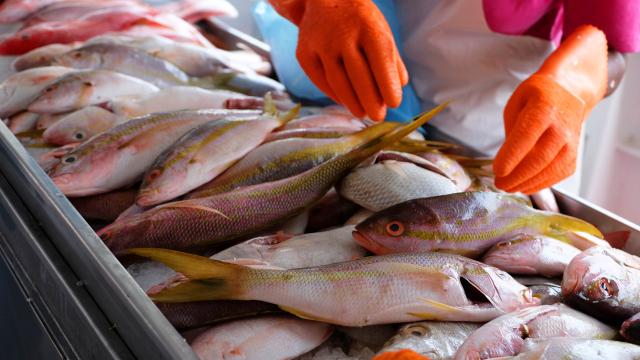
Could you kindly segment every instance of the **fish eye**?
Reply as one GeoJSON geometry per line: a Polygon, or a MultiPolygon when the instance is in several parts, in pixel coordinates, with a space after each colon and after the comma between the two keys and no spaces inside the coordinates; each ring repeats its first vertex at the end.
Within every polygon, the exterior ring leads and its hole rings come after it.
{"type": "Polygon", "coordinates": [[[51,86],[46,88],[45,88],[44,92],[48,93],[49,92],[53,91],[54,89],[55,88],[51,86]]]}
{"type": "Polygon", "coordinates": [[[401,222],[397,221],[389,222],[386,226],[386,230],[389,235],[396,237],[402,235],[404,232],[404,226],[401,222]]]}
{"type": "Polygon", "coordinates": [[[618,292],[617,283],[616,285],[615,281],[604,278],[599,279],[599,287],[602,292],[608,297],[616,296],[618,292]]]}
{"type": "Polygon", "coordinates": [[[159,169],[155,169],[151,171],[150,171],[147,177],[148,181],[152,181],[159,177],[161,175],[161,171],[159,169]]]}
{"type": "Polygon", "coordinates": [[[88,87],[92,87],[94,85],[93,83],[89,81],[85,81],[84,83],[83,81],[83,85],[88,87]]]}
{"type": "Polygon", "coordinates": [[[506,248],[512,245],[512,242],[510,241],[504,241],[499,243],[495,246],[498,248],[506,248]]]}
{"type": "Polygon", "coordinates": [[[75,162],[77,158],[75,157],[77,156],[68,156],[62,160],[66,163],[71,163],[75,162]]]}
{"type": "Polygon", "coordinates": [[[84,139],[85,136],[83,132],[78,132],[74,134],[74,138],[77,140],[81,140],[84,139]]]}
{"type": "Polygon", "coordinates": [[[82,57],[82,54],[79,52],[74,52],[72,56],[77,59],[78,58],[82,57]]]}

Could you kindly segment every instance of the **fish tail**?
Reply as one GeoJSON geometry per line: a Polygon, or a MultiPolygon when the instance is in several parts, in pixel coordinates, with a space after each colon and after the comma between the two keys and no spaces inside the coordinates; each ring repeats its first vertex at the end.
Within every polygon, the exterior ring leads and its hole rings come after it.
{"type": "Polygon", "coordinates": [[[264,108],[263,110],[265,114],[277,117],[277,119],[281,127],[287,123],[292,120],[297,118],[298,115],[301,108],[301,104],[298,104],[286,113],[282,114],[278,111],[275,100],[274,102],[271,92],[267,92],[264,97],[264,108]]]}
{"type": "Polygon", "coordinates": [[[355,146],[361,144],[365,143],[383,135],[397,128],[402,124],[394,122],[380,122],[366,128],[353,134],[347,135],[345,137],[346,142],[355,146]]]}
{"type": "Polygon", "coordinates": [[[410,153],[430,152],[438,150],[444,150],[457,148],[460,146],[453,144],[439,141],[407,139],[403,139],[391,147],[392,151],[393,150],[410,153]]]}
{"type": "Polygon", "coordinates": [[[30,130],[18,133],[13,134],[19,138],[26,138],[24,137],[31,138],[38,138],[42,136],[46,129],[37,129],[33,130],[30,130]]]}
{"type": "Polygon", "coordinates": [[[184,276],[187,280],[178,280],[176,284],[171,284],[149,295],[154,301],[165,302],[179,302],[200,301],[224,299],[237,299],[241,292],[241,276],[246,272],[248,268],[238,265],[215,260],[204,257],[172,250],[156,248],[134,248],[126,251],[126,253],[145,257],[163,263],[184,276]]]}
{"type": "Polygon", "coordinates": [[[604,239],[604,237],[600,230],[586,221],[562,214],[548,212],[544,212],[533,221],[539,222],[543,222],[544,234],[564,241],[568,243],[573,243],[571,234],[578,233],[585,233],[600,239],[604,239]]]}
{"type": "Polygon", "coordinates": [[[350,157],[354,159],[362,159],[367,157],[398,141],[417,129],[433,118],[445,108],[449,102],[445,102],[429,111],[418,115],[411,123],[403,124],[385,132],[384,135],[376,137],[346,155],[350,157]]]}

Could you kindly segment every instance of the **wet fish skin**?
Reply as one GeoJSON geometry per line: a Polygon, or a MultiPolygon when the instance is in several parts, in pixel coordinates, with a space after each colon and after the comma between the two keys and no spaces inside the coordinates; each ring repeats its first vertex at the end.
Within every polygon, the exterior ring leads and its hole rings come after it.
{"type": "Polygon", "coordinates": [[[108,192],[134,183],[139,179],[162,151],[170,146],[185,133],[197,126],[214,120],[236,116],[256,116],[254,111],[200,110],[198,111],[182,111],[147,115],[122,124],[87,141],[65,156],[50,176],[62,192],[69,196],[85,196],[108,192]]]}
{"type": "Polygon", "coordinates": [[[356,131],[362,130],[366,127],[365,123],[361,120],[347,114],[319,114],[315,115],[311,115],[299,118],[289,123],[283,127],[283,130],[305,129],[314,128],[345,128],[352,129],[356,131]]]}
{"type": "Polygon", "coordinates": [[[482,326],[471,334],[460,347],[454,358],[458,360],[475,360],[497,358],[518,355],[523,349],[526,339],[546,339],[558,337],[587,338],[612,339],[616,336],[616,330],[592,318],[564,305],[545,305],[527,308],[511,313],[503,315],[482,326]]]}
{"type": "Polygon", "coordinates": [[[137,192],[135,189],[127,189],[123,190],[119,190],[104,194],[101,194],[87,197],[69,198],[70,201],[76,209],[85,219],[98,220],[110,222],[115,220],[121,213],[134,203],[137,192]]]}
{"type": "Polygon", "coordinates": [[[141,206],[151,206],[174,199],[204,184],[213,179],[260,144],[269,133],[297,116],[297,109],[283,115],[266,115],[252,119],[220,120],[201,125],[187,133],[157,158],[144,177],[136,203],[141,206]]]}
{"type": "Polygon", "coordinates": [[[478,257],[494,244],[512,238],[515,234],[545,235],[571,243],[569,235],[574,232],[581,231],[601,239],[602,235],[597,228],[581,220],[564,215],[535,210],[518,199],[509,195],[491,192],[465,192],[428,198],[410,200],[396,205],[375,214],[356,227],[356,239],[360,244],[376,254],[382,254],[395,252],[426,251],[452,252],[471,257],[478,257]]]}
{"type": "Polygon", "coordinates": [[[144,51],[131,46],[116,44],[90,44],[74,49],[55,58],[55,62],[60,65],[75,69],[92,70],[111,70],[144,80],[160,88],[164,88],[179,85],[185,85],[189,83],[189,76],[173,64],[151,55],[144,51]]]}
{"type": "Polygon", "coordinates": [[[10,119],[8,126],[12,133],[17,134],[25,132],[34,130],[36,127],[38,119],[41,115],[41,114],[32,113],[27,111],[13,115],[10,119]]]}
{"type": "Polygon", "coordinates": [[[560,281],[555,279],[542,278],[536,277],[514,276],[515,280],[531,289],[533,296],[534,297],[540,300],[540,305],[551,305],[559,303],[563,301],[561,291],[560,281]]]}
{"type": "Polygon", "coordinates": [[[363,207],[372,211],[379,211],[408,200],[450,194],[460,192],[453,181],[439,174],[421,167],[411,162],[391,160],[386,160],[370,165],[357,168],[345,177],[338,187],[340,194],[346,198],[363,207]]]}
{"type": "Polygon", "coordinates": [[[47,142],[54,145],[64,145],[72,143],[85,141],[94,136],[110,129],[118,123],[119,117],[114,113],[99,106],[88,106],[68,114],[47,128],[43,134],[43,139],[47,142]]]}
{"type": "Polygon", "coordinates": [[[32,69],[17,73],[7,78],[0,86],[0,117],[6,117],[27,109],[30,103],[39,96],[41,91],[59,78],[75,70],[57,66],[51,67],[44,67],[32,69]]]}
{"type": "Polygon", "coordinates": [[[515,360],[562,360],[566,359],[597,360],[611,359],[622,360],[637,360],[640,356],[640,346],[617,341],[567,338],[556,338],[542,341],[526,340],[522,353],[518,356],[505,358],[515,360]]]}
{"type": "Polygon", "coordinates": [[[29,69],[38,67],[49,66],[53,63],[56,57],[69,51],[77,46],[74,44],[51,44],[33,50],[18,57],[13,61],[12,66],[18,72],[29,69]]]}
{"type": "Polygon", "coordinates": [[[409,349],[432,360],[449,360],[453,358],[459,348],[472,332],[478,329],[481,325],[476,323],[462,322],[449,322],[429,321],[427,322],[418,322],[405,325],[401,328],[395,336],[388,341],[378,355],[387,352],[392,352],[404,349],[409,349]]]}
{"type": "Polygon", "coordinates": [[[126,75],[106,70],[80,70],[63,76],[45,87],[40,94],[29,106],[29,111],[40,113],[57,113],[73,111],[86,106],[98,104],[120,97],[152,93],[158,91],[157,87],[145,81],[126,75]]]}
{"type": "Polygon", "coordinates": [[[258,301],[217,300],[217,301],[190,302],[188,303],[157,303],[156,305],[173,326],[180,330],[191,329],[207,325],[248,317],[252,317],[269,314],[280,314],[284,312],[275,305],[258,301]]]}
{"type": "Polygon", "coordinates": [[[324,342],[333,333],[333,327],[322,323],[299,319],[287,316],[268,316],[256,318],[237,320],[215,326],[198,336],[191,344],[193,350],[200,359],[215,360],[229,359],[236,356],[240,356],[244,359],[250,360],[271,359],[291,359],[310,351],[324,342]]]}
{"type": "Polygon", "coordinates": [[[353,225],[325,231],[294,236],[282,235],[275,235],[256,238],[240,243],[212,256],[211,259],[222,260],[244,258],[257,259],[274,266],[286,269],[291,269],[318,266],[358,259],[365,256],[366,251],[355,243],[351,236],[353,225]]]}
{"type": "Polygon", "coordinates": [[[537,300],[533,299],[529,290],[499,270],[457,255],[429,253],[407,254],[367,257],[363,259],[318,267],[290,270],[266,270],[249,268],[165,249],[132,249],[128,253],[146,257],[162,262],[184,275],[176,284],[168,284],[149,293],[155,301],[170,302],[199,301],[217,299],[259,300],[277,304],[284,310],[305,318],[347,326],[357,326],[425,320],[469,321],[482,322],[497,317],[502,313],[538,304],[537,300]],[[466,279],[493,303],[474,303],[467,298],[460,279],[466,279]],[[353,297],[354,290],[362,296],[353,297]]]}
{"type": "Polygon", "coordinates": [[[637,314],[626,320],[621,326],[620,333],[624,338],[628,340],[636,343],[640,343],[640,313],[637,314]]]}
{"type": "Polygon", "coordinates": [[[450,157],[437,151],[425,152],[415,154],[433,163],[445,173],[456,185],[460,191],[466,191],[471,186],[472,180],[462,165],[450,157]]]}
{"type": "Polygon", "coordinates": [[[439,112],[445,106],[440,106],[420,116],[416,121],[397,127],[382,136],[370,140],[351,151],[295,176],[271,182],[244,187],[228,192],[197,199],[191,199],[160,205],[142,214],[134,216],[113,224],[101,230],[99,235],[111,250],[117,253],[128,248],[146,246],[193,250],[197,247],[217,245],[252,234],[283,222],[299,214],[324,196],[339,178],[360,162],[386,146],[399,140],[439,112]]]}
{"type": "Polygon", "coordinates": [[[604,247],[594,247],[584,251],[572,259],[565,271],[562,282],[562,292],[565,302],[606,322],[618,325],[640,311],[640,281],[640,259],[621,250],[604,247]]]}
{"type": "Polygon", "coordinates": [[[514,239],[501,242],[495,245],[484,255],[483,260],[486,264],[499,268],[512,274],[536,275],[538,274],[549,277],[561,277],[572,258],[580,253],[579,249],[571,245],[552,238],[540,235],[517,235],[514,239]]]}
{"type": "Polygon", "coordinates": [[[397,125],[390,123],[382,123],[361,131],[351,136],[339,139],[288,139],[264,144],[256,148],[222,175],[193,191],[187,198],[192,199],[223,193],[245,186],[254,185],[282,179],[299,174],[329,160],[347,152],[363,142],[373,139],[392,129],[397,125]]]}

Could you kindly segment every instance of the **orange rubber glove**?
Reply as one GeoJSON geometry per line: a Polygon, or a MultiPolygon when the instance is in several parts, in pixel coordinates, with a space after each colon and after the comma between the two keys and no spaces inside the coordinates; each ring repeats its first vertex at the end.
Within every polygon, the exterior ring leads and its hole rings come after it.
{"type": "Polygon", "coordinates": [[[299,36],[296,56],[302,68],[314,84],[335,101],[344,105],[357,117],[363,117],[366,113],[372,120],[383,121],[388,106],[395,107],[400,105],[402,98],[402,87],[408,83],[408,73],[396,47],[392,33],[385,18],[376,6],[371,0],[270,0],[276,11],[299,27],[299,36]]]}
{"type": "Polygon", "coordinates": [[[504,109],[505,141],[498,153],[493,164],[496,186],[506,191],[530,194],[555,184],[574,173],[576,166],[577,153],[582,125],[592,109],[604,96],[607,83],[607,44],[605,34],[591,25],[584,25],[577,29],[545,61],[539,71],[523,82],[515,91],[504,109]]]}
{"type": "Polygon", "coordinates": [[[403,349],[403,350],[391,352],[386,352],[376,356],[371,360],[429,360],[429,358],[418,353],[412,350],[407,349],[403,349]]]}

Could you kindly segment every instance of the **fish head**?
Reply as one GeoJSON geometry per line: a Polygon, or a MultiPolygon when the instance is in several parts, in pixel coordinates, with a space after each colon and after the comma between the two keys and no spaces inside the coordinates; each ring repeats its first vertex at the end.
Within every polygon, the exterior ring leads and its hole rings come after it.
{"type": "Polygon", "coordinates": [[[120,251],[126,250],[131,247],[131,244],[143,238],[145,234],[149,229],[149,222],[145,220],[145,213],[140,213],[117,221],[103,228],[96,233],[109,249],[117,255],[120,251]]]}
{"type": "Polygon", "coordinates": [[[57,113],[75,110],[87,105],[87,100],[94,91],[95,83],[88,77],[82,76],[79,74],[75,73],[64,76],[60,79],[45,87],[34,101],[29,106],[29,110],[38,113],[57,113]]]}
{"type": "Polygon", "coordinates": [[[107,130],[114,126],[117,120],[115,115],[107,110],[102,109],[102,112],[94,112],[88,113],[87,108],[84,108],[68,115],[58,121],[52,125],[43,133],[43,137],[46,142],[57,145],[63,145],[76,142],[83,142],[95,135],[107,130]]]}
{"type": "Polygon", "coordinates": [[[609,321],[622,321],[640,310],[637,300],[633,301],[638,297],[636,281],[624,264],[607,255],[608,249],[601,247],[593,247],[574,257],[565,270],[562,282],[562,295],[566,302],[599,318],[608,317],[609,321]]]}
{"type": "Polygon", "coordinates": [[[430,210],[422,206],[417,202],[409,201],[381,211],[372,215],[357,225],[353,235],[355,240],[362,246],[374,253],[379,255],[384,254],[415,251],[420,251],[424,242],[421,237],[420,225],[423,220],[429,221],[433,216],[430,210]]]}
{"type": "Polygon", "coordinates": [[[75,49],[56,57],[56,63],[60,65],[72,68],[79,69],[96,69],[100,68],[103,61],[103,57],[101,52],[95,51],[87,51],[87,49],[81,48],[79,49],[75,49]]]}
{"type": "Polygon", "coordinates": [[[136,199],[136,203],[141,206],[151,206],[167,200],[174,199],[183,194],[183,189],[182,185],[187,179],[187,171],[182,166],[155,166],[148,170],[144,177],[139,193],[136,199]]]}
{"type": "Polygon", "coordinates": [[[483,262],[498,268],[513,268],[515,263],[524,271],[530,269],[532,273],[535,273],[535,268],[531,261],[535,262],[539,254],[542,250],[542,243],[540,238],[536,236],[526,235],[518,235],[512,239],[501,242],[495,245],[484,255],[483,262]]]}
{"type": "Polygon", "coordinates": [[[117,166],[116,151],[101,150],[95,150],[92,144],[84,144],[87,146],[81,146],[60,158],[60,163],[51,171],[50,176],[55,185],[66,195],[73,196],[84,196],[102,192],[102,185],[109,180],[113,172],[118,170],[117,166]]]}

